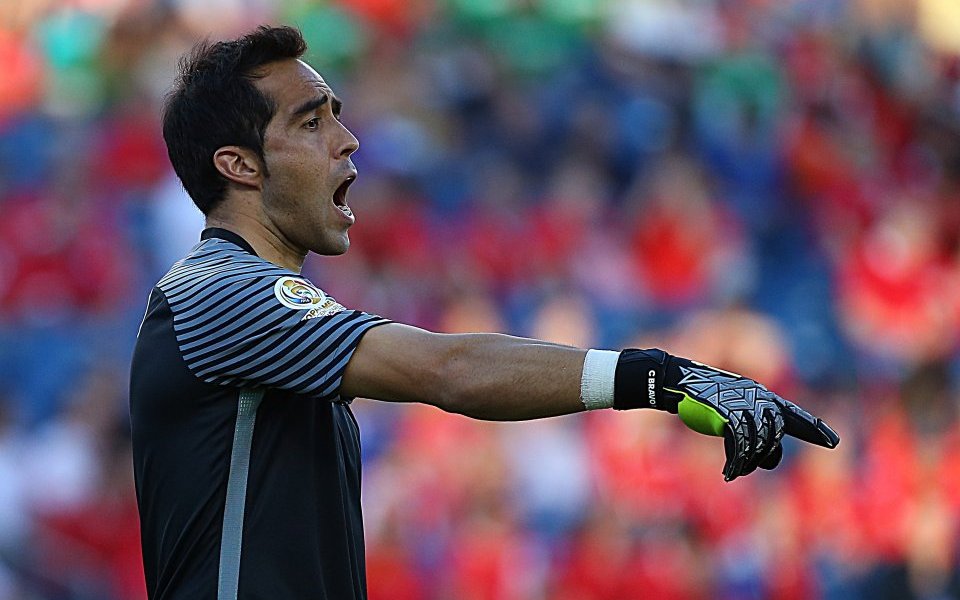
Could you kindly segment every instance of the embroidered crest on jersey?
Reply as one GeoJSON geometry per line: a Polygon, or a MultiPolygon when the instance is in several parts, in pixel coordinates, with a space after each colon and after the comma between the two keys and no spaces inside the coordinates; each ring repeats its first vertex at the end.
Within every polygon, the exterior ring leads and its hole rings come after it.
{"type": "Polygon", "coordinates": [[[300,320],[306,320],[322,316],[328,316],[346,310],[344,307],[328,296],[321,290],[304,279],[291,277],[281,277],[274,286],[275,295],[282,304],[288,308],[310,311],[300,320]]]}
{"type": "Polygon", "coordinates": [[[274,292],[281,304],[293,309],[311,309],[323,304],[328,298],[325,293],[304,279],[289,277],[280,277],[274,287],[274,292]]]}

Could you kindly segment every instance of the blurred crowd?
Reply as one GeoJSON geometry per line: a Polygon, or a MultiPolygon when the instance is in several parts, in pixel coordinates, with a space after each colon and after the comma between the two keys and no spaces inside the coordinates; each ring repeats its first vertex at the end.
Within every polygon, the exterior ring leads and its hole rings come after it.
{"type": "Polygon", "coordinates": [[[426,407],[355,401],[364,450],[364,501],[370,600],[960,599],[960,386],[960,5],[950,0],[17,0],[0,4],[0,600],[137,600],[144,597],[126,415],[128,361],[148,291],[171,263],[195,243],[203,221],[170,169],[159,130],[159,111],[179,56],[202,37],[228,38],[264,22],[296,24],[311,44],[308,56],[344,101],[343,119],[362,142],[355,159],[361,175],[348,197],[357,216],[350,252],[340,258],[308,258],[305,274],[345,305],[443,332],[500,331],[589,347],[656,346],[755,377],[828,419],[844,440],[834,452],[788,444],[782,467],[724,485],[721,441],[691,433],[666,414],[606,412],[520,424],[483,424],[426,407]]]}

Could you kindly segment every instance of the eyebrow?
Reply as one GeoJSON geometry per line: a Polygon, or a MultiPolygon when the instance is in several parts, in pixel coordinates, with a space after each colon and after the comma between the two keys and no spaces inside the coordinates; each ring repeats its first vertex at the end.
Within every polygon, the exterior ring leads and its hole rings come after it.
{"type": "MultiPolygon", "coordinates": [[[[295,120],[300,116],[314,111],[327,103],[330,98],[329,94],[323,94],[318,98],[313,98],[302,103],[292,112],[291,120],[295,120]]],[[[342,102],[334,96],[331,101],[331,106],[334,116],[339,117],[342,106],[342,102]]]]}

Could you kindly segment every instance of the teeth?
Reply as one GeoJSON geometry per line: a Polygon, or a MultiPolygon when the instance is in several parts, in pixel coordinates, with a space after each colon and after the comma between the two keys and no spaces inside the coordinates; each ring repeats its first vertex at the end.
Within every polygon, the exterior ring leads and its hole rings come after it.
{"type": "Polygon", "coordinates": [[[353,214],[346,201],[347,191],[354,178],[350,177],[339,186],[333,195],[333,201],[336,207],[348,217],[352,217],[353,214]]]}

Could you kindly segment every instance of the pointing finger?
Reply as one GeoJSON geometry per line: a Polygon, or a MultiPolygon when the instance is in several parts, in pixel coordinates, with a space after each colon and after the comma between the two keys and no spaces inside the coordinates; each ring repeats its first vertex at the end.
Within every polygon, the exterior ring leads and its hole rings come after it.
{"type": "Polygon", "coordinates": [[[797,405],[787,400],[779,398],[783,405],[782,412],[785,424],[785,433],[809,443],[829,448],[835,448],[840,442],[839,435],[820,418],[815,417],[797,405]]]}

